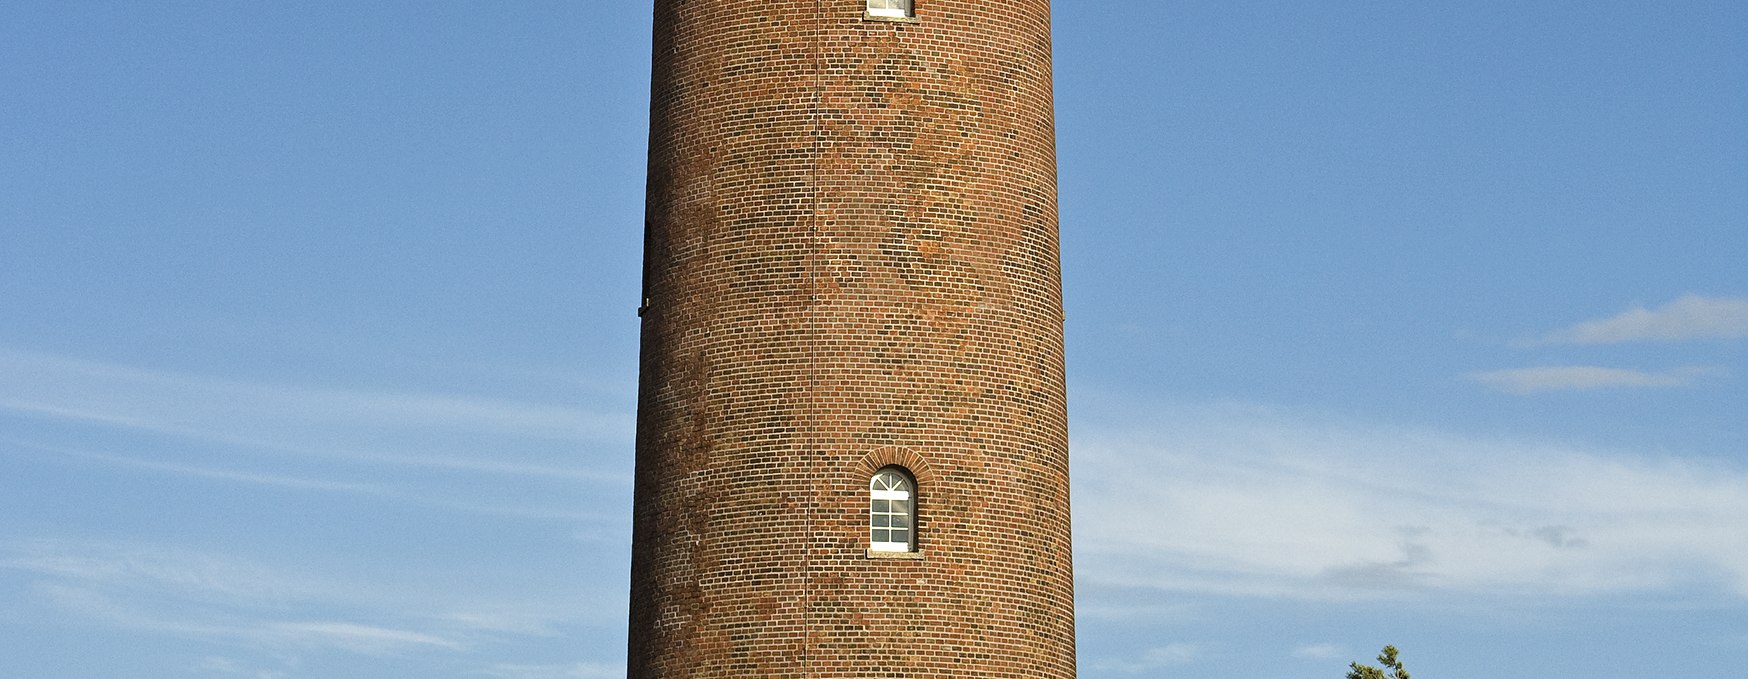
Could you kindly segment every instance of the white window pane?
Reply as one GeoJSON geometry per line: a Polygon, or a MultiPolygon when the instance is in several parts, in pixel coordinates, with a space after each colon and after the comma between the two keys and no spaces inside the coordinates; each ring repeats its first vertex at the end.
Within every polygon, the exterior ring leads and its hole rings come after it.
{"type": "MultiPolygon", "coordinates": [[[[870,498],[869,521],[871,550],[885,552],[907,552],[913,549],[914,531],[914,509],[912,502],[915,485],[907,474],[896,468],[885,468],[873,475],[869,480],[870,498]]],[[[885,16],[904,16],[895,12],[909,5],[908,0],[868,0],[871,15],[876,9],[891,12],[885,16]]]]}
{"type": "Polygon", "coordinates": [[[877,16],[902,17],[910,16],[910,0],[869,0],[867,4],[867,12],[872,15],[877,16]]]}
{"type": "Polygon", "coordinates": [[[908,487],[908,483],[904,476],[894,471],[884,471],[879,473],[871,480],[870,487],[873,490],[884,490],[903,489],[908,487]]]}

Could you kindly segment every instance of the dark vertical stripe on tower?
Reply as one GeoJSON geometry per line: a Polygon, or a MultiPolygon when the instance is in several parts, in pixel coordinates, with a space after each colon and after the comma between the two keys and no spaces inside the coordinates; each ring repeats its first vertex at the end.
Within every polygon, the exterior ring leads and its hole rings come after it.
{"type": "MultiPolygon", "coordinates": [[[[814,88],[811,94],[809,121],[809,143],[813,161],[811,181],[814,191],[809,223],[807,260],[808,318],[808,362],[807,385],[809,411],[807,420],[808,436],[805,444],[810,464],[820,455],[819,416],[815,391],[817,385],[818,345],[818,289],[817,285],[819,246],[819,172],[821,129],[819,119],[819,106],[824,92],[821,36],[828,20],[824,8],[824,0],[814,0],[815,13],[808,50],[812,63],[814,88]]],[[[810,487],[804,543],[802,615],[803,619],[801,644],[803,677],[813,678],[812,573],[814,552],[815,514],[819,509],[818,487],[810,487]]]]}

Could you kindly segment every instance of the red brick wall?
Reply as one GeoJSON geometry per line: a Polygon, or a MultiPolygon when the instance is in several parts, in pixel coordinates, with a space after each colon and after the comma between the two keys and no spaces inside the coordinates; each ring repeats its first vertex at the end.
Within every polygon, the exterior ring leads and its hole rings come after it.
{"type": "Polygon", "coordinates": [[[864,20],[864,0],[656,0],[652,117],[629,651],[631,677],[1073,677],[1074,651],[1067,450],[1047,0],[916,0],[916,23],[864,20]],[[867,482],[874,469],[902,463],[918,478],[919,560],[867,559],[867,482]]]}

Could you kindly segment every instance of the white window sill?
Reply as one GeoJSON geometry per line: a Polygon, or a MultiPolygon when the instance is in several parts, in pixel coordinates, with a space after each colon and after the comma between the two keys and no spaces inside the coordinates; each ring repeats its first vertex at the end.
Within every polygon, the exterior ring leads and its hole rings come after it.
{"type": "Polygon", "coordinates": [[[871,559],[896,560],[924,560],[924,554],[920,551],[887,551],[870,549],[866,551],[866,558],[871,559]]]}
{"type": "Polygon", "coordinates": [[[862,19],[869,21],[878,21],[902,23],[921,23],[915,16],[897,16],[881,15],[865,12],[862,19]]]}

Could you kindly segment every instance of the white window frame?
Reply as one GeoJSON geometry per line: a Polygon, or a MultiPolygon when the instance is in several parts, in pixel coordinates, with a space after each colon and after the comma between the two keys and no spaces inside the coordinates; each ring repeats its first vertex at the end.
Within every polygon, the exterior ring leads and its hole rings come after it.
{"type": "Polygon", "coordinates": [[[899,18],[912,18],[914,11],[914,0],[867,0],[866,5],[867,16],[899,18]]]}
{"type": "Polygon", "coordinates": [[[873,552],[914,552],[916,543],[916,485],[910,474],[898,467],[887,467],[878,471],[870,480],[869,528],[870,542],[869,550],[873,552]],[[904,541],[891,540],[892,534],[898,531],[904,531],[904,541]],[[905,503],[900,507],[893,506],[897,502],[905,503]],[[895,484],[889,480],[895,478],[899,482],[895,484]]]}

